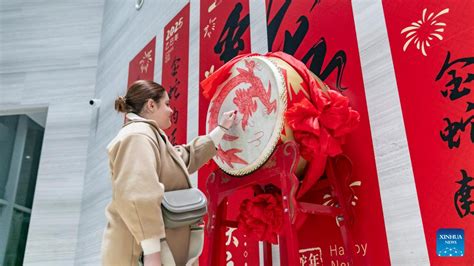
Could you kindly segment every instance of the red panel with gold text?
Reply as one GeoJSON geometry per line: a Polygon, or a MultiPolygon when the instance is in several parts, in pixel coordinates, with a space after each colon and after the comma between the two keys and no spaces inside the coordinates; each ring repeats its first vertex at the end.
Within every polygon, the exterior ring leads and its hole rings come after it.
{"type": "MultiPolygon", "coordinates": [[[[336,0],[330,1],[300,1],[266,0],[269,51],[283,51],[304,62],[306,66],[333,89],[339,91],[350,99],[351,106],[360,113],[360,123],[358,128],[347,137],[344,152],[353,162],[353,171],[349,185],[354,193],[352,204],[355,216],[353,227],[354,247],[354,265],[389,265],[390,261],[383,216],[366,102],[351,1],[336,0]]],[[[343,258],[345,252],[337,224],[334,219],[321,216],[307,218],[299,231],[300,265],[349,265],[343,258]]],[[[303,200],[329,205],[334,204],[329,194],[313,192],[303,200]]]]}
{"type": "Polygon", "coordinates": [[[429,1],[382,1],[400,99],[424,229],[431,265],[474,265],[474,128],[474,29],[472,15],[474,11],[474,2],[469,0],[429,1]]]}

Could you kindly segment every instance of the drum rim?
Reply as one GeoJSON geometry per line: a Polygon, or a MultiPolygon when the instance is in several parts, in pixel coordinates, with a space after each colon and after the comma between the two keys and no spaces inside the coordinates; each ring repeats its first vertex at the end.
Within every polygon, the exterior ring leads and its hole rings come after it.
{"type": "MultiPolygon", "coordinates": [[[[219,159],[213,158],[214,161],[218,166],[221,170],[230,175],[237,176],[243,176],[251,173],[259,169],[263,165],[265,164],[272,154],[277,144],[284,126],[284,115],[286,111],[287,107],[287,87],[285,79],[283,74],[277,64],[270,58],[259,55],[254,56],[250,56],[242,59],[255,58],[264,62],[272,69],[274,74],[278,73],[278,77],[275,76],[276,84],[280,83],[282,89],[278,89],[279,96],[277,98],[280,105],[281,103],[281,108],[278,109],[283,110],[277,114],[277,118],[275,123],[275,127],[269,140],[266,145],[263,149],[261,155],[257,157],[254,161],[246,166],[239,169],[233,169],[227,166],[223,163],[218,162],[219,159]]],[[[217,96],[220,90],[216,92],[217,96]]],[[[208,127],[206,131],[210,131],[208,127]]],[[[211,106],[209,104],[209,109],[211,106]]],[[[207,125],[207,118],[206,123],[207,125]]]]}

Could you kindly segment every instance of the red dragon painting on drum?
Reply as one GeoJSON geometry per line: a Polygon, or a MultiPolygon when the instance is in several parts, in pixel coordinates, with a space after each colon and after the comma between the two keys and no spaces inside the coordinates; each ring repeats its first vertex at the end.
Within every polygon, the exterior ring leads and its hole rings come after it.
{"type": "MultiPolygon", "coordinates": [[[[270,155],[272,146],[274,146],[281,130],[277,125],[277,121],[282,122],[286,103],[280,99],[282,95],[285,97],[284,80],[277,67],[268,60],[261,56],[245,57],[231,66],[219,79],[219,83],[213,83],[214,91],[208,113],[207,128],[212,129],[216,127],[220,116],[224,111],[234,109],[238,111],[236,125],[224,135],[224,142],[218,146],[218,151],[215,160],[218,165],[229,171],[241,171],[246,172],[259,166],[257,160],[259,155],[264,154],[270,155]],[[270,139],[273,144],[268,145],[270,139]]],[[[214,78],[222,75],[214,73],[214,78]]]]}
{"type": "MultiPolygon", "coordinates": [[[[218,153],[214,160],[223,171],[235,175],[242,175],[252,172],[264,163],[278,143],[294,140],[299,143],[302,157],[297,168],[297,175],[302,173],[308,161],[314,161],[313,165],[317,165],[318,173],[322,174],[327,156],[333,156],[341,152],[341,146],[344,142],[344,136],[356,127],[359,117],[358,113],[350,108],[348,100],[338,92],[329,90],[326,85],[300,62],[288,55],[281,53],[270,53],[266,55],[249,54],[236,57],[215,72],[207,79],[201,83],[204,97],[212,98],[208,111],[207,132],[216,127],[220,116],[223,112],[234,109],[238,110],[236,124],[224,137],[224,141],[218,148],[218,153]]],[[[302,192],[313,182],[309,182],[302,192]]]]}
{"type": "MultiPolygon", "coordinates": [[[[250,87],[247,89],[238,89],[236,92],[236,96],[233,101],[237,107],[239,112],[243,115],[242,122],[242,128],[245,132],[246,125],[247,127],[249,117],[257,110],[257,104],[254,100],[255,97],[260,100],[265,107],[268,115],[269,114],[276,111],[276,100],[270,102],[271,94],[271,82],[268,83],[268,88],[266,91],[261,80],[254,74],[255,62],[251,61],[245,60],[245,63],[248,69],[249,70],[238,68],[239,73],[236,77],[232,78],[230,82],[234,82],[238,84],[244,82],[249,83],[250,87]]],[[[231,87],[234,84],[230,84],[231,87]]]]}
{"type": "MultiPolygon", "coordinates": [[[[256,62],[252,60],[244,60],[245,67],[236,67],[235,70],[237,74],[222,85],[220,91],[213,100],[210,106],[209,111],[208,128],[213,128],[217,126],[219,113],[226,98],[234,91],[235,95],[232,99],[232,102],[235,106],[240,116],[238,120],[244,133],[248,128],[250,119],[258,109],[258,101],[262,104],[265,110],[264,114],[269,115],[276,112],[277,108],[277,99],[271,100],[272,94],[270,80],[266,88],[261,79],[255,75],[255,70],[260,69],[256,62]],[[239,88],[244,87],[249,86],[246,88],[239,88]]],[[[233,169],[235,163],[248,165],[248,162],[237,155],[242,149],[233,148],[225,151],[219,144],[217,156],[219,159],[233,169]]],[[[224,140],[229,141],[235,141],[240,137],[229,134],[224,134],[224,140]]],[[[259,141],[264,132],[260,131],[256,134],[258,138],[249,142],[259,141]]]]}

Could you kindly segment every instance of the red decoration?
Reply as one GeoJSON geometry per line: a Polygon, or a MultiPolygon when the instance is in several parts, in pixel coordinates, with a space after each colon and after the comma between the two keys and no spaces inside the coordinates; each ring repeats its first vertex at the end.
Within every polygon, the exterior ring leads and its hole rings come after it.
{"type": "MultiPolygon", "coordinates": [[[[342,146],[346,135],[355,129],[359,122],[359,114],[350,107],[348,98],[336,91],[327,89],[324,84],[312,75],[305,65],[291,56],[283,52],[265,54],[269,58],[276,57],[290,64],[299,74],[303,79],[301,88],[306,91],[300,94],[292,88],[287,88],[288,100],[288,108],[285,113],[287,123],[292,130],[294,137],[300,148],[300,153],[306,160],[311,161],[311,174],[303,179],[302,194],[315,184],[324,171],[327,156],[333,157],[342,153],[342,146]]],[[[239,112],[243,114],[242,126],[245,130],[246,121],[253,113],[256,106],[251,97],[258,97],[266,107],[267,113],[273,110],[269,95],[270,89],[266,89],[261,80],[255,77],[253,73],[254,66],[244,59],[256,54],[238,56],[230,61],[201,83],[204,96],[212,98],[218,87],[222,86],[218,96],[213,99],[214,103],[210,110],[209,126],[215,126],[219,109],[228,93],[238,84],[245,82],[250,85],[247,89],[236,92],[234,103],[238,106],[239,112]],[[237,68],[239,74],[229,80],[230,70],[240,60],[245,60],[246,69],[237,68]]],[[[238,217],[239,227],[246,234],[256,235],[259,240],[277,243],[277,237],[281,232],[283,212],[280,194],[274,192],[261,194],[243,201],[240,207],[240,213],[238,217]]],[[[233,162],[246,163],[236,155],[241,150],[235,149],[225,152],[218,146],[218,157],[231,167],[233,162]]]]}
{"type": "MultiPolygon", "coordinates": [[[[329,156],[335,156],[343,152],[341,146],[345,141],[345,136],[356,128],[360,119],[359,113],[349,106],[349,100],[339,92],[320,87],[322,86],[302,62],[283,52],[265,53],[268,58],[275,57],[281,59],[291,65],[303,79],[303,88],[307,88],[309,97],[292,97],[293,90],[287,89],[288,98],[293,100],[288,102],[288,108],[285,114],[288,123],[293,132],[295,139],[300,146],[300,153],[308,162],[315,158],[319,158],[313,162],[321,165],[317,167],[321,171],[314,178],[318,177],[322,174],[326,160],[322,158],[329,156]]],[[[239,61],[247,57],[259,54],[245,54],[236,57],[224,65],[201,83],[203,94],[207,99],[212,98],[219,86],[226,82],[210,111],[209,123],[211,128],[217,125],[217,119],[218,111],[228,91],[232,90],[237,85],[244,81],[251,84],[248,89],[236,92],[237,96],[234,101],[243,115],[242,128],[246,126],[248,118],[253,114],[254,104],[251,97],[259,97],[267,108],[267,112],[273,112],[275,103],[270,103],[268,93],[270,89],[266,89],[260,80],[253,75],[254,65],[247,64],[247,69],[238,69],[240,74],[227,81],[232,67],[239,61]]],[[[230,166],[233,161],[228,161],[236,156],[227,155],[228,151],[219,150],[218,156],[230,166]]]]}
{"type": "Polygon", "coordinates": [[[245,199],[240,206],[240,213],[237,219],[239,223],[238,228],[246,234],[255,234],[260,241],[267,241],[274,244],[278,244],[278,234],[281,233],[283,221],[283,209],[282,205],[281,194],[276,192],[271,193],[266,193],[260,194],[250,199],[245,199]]]}
{"type": "Polygon", "coordinates": [[[295,139],[301,146],[300,152],[306,160],[311,161],[316,154],[318,156],[323,155],[334,156],[342,153],[342,149],[341,145],[344,144],[344,136],[355,129],[359,122],[359,113],[350,107],[348,98],[335,91],[331,90],[324,92],[320,90],[311,89],[312,100],[302,98],[300,102],[296,103],[286,111],[286,115],[287,121],[293,131],[295,139]]]}

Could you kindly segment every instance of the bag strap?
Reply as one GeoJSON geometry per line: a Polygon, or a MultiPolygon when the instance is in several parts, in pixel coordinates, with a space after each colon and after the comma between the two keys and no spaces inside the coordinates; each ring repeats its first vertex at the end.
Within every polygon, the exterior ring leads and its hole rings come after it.
{"type": "MultiPolygon", "coordinates": [[[[162,138],[165,143],[165,145],[168,145],[169,140],[166,140],[166,137],[161,136],[161,135],[157,130],[153,128],[154,129],[152,129],[155,135],[155,139],[157,147],[159,147],[158,137],[162,138]]],[[[189,187],[189,188],[193,188],[193,187],[189,179],[189,177],[190,176],[186,175],[186,180],[189,187]]],[[[173,149],[175,148],[173,147],[172,147],[173,149]]],[[[179,154],[178,157],[180,157],[179,154]]],[[[165,148],[167,148],[166,146],[165,148]]]]}

